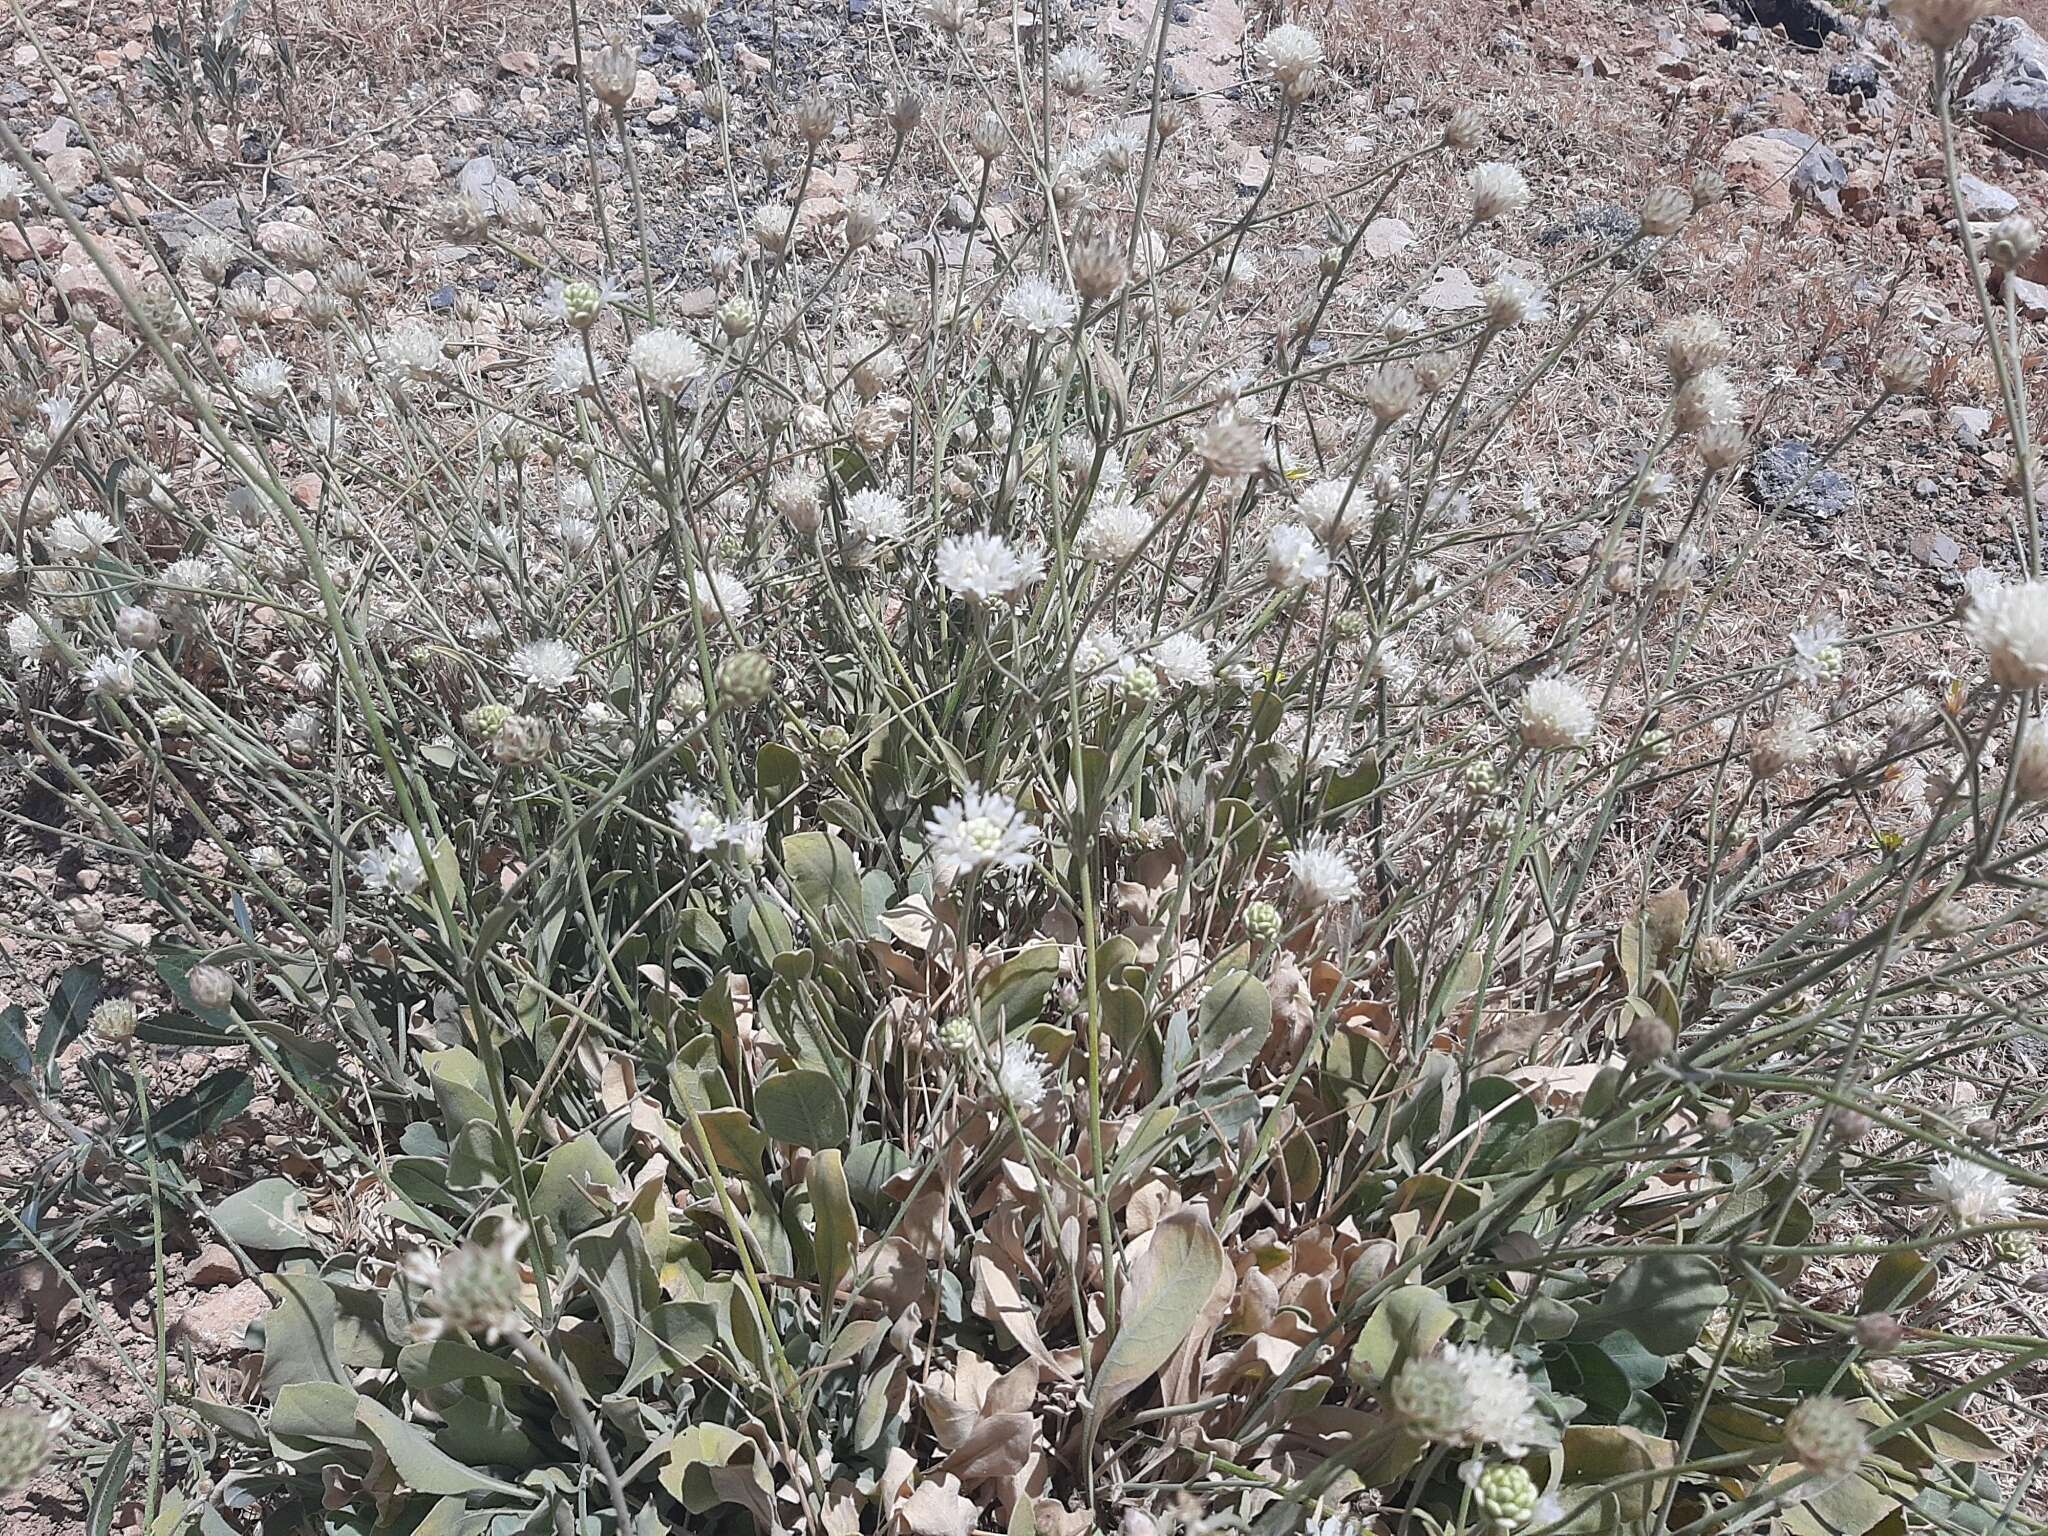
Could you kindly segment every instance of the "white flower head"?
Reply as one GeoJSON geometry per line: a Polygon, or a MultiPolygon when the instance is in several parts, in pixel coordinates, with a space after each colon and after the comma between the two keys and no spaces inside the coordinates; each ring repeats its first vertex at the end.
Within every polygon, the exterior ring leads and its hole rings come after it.
{"type": "Polygon", "coordinates": [[[275,357],[259,357],[244,363],[235,374],[235,386],[240,393],[261,405],[273,406],[283,399],[290,389],[291,371],[288,363],[275,357]]]}
{"type": "Polygon", "coordinates": [[[100,558],[119,538],[119,529],[113,521],[98,511],[86,509],[62,514],[52,521],[45,534],[45,542],[51,554],[60,559],[91,561],[100,558]]]}
{"type": "Polygon", "coordinates": [[[540,639],[521,644],[507,660],[507,668],[531,687],[543,692],[558,692],[577,677],[583,658],[577,649],[558,639],[540,639]]]}
{"type": "Polygon", "coordinates": [[[1311,906],[1324,906],[1348,902],[1357,898],[1361,889],[1358,871],[1338,845],[1326,838],[1311,838],[1285,856],[1289,873],[1296,890],[1304,903],[1311,906]]]}
{"type": "Polygon", "coordinates": [[[1540,323],[1548,317],[1551,306],[1547,288],[1540,282],[1510,272],[1501,274],[1486,286],[1481,296],[1487,322],[1493,328],[1503,330],[1529,323],[1540,323]]]}
{"type": "Polygon", "coordinates": [[[609,367],[601,355],[587,350],[582,342],[566,341],[558,344],[549,352],[544,371],[544,383],[549,393],[556,395],[575,395],[594,394],[603,381],[609,367]]]}
{"type": "Polygon", "coordinates": [[[1344,542],[1354,537],[1368,526],[1376,509],[1371,497],[1345,480],[1327,479],[1312,483],[1300,494],[1295,507],[1295,515],[1321,539],[1331,543],[1344,542]]]}
{"type": "Polygon", "coordinates": [[[1102,53],[1088,44],[1075,42],[1059,50],[1048,63],[1051,83],[1064,94],[1078,98],[1092,97],[1101,93],[1109,81],[1109,63],[1102,53]]]}
{"type": "Polygon", "coordinates": [[[1993,681],[2003,688],[2019,691],[2048,685],[2048,580],[2034,579],[2011,585],[1995,586],[1978,592],[1971,601],[1965,623],[1968,637],[1987,657],[1993,681]]]}
{"type": "Polygon", "coordinates": [[[754,603],[753,594],[739,578],[722,569],[712,568],[692,573],[692,601],[706,624],[716,624],[724,620],[736,626],[746,618],[754,603]]]}
{"type": "Polygon", "coordinates": [[[953,595],[981,605],[1012,601],[1043,577],[1045,566],[1044,553],[1035,545],[1014,545],[992,533],[979,532],[949,536],[938,545],[935,558],[937,576],[942,586],[953,595]]]}
{"type": "Polygon", "coordinates": [[[403,826],[389,829],[381,843],[373,845],[358,857],[357,870],[365,888],[374,892],[388,892],[402,896],[412,895],[425,883],[427,870],[412,833],[403,826]]]}
{"type": "Polygon", "coordinates": [[[1098,502],[1090,508],[1076,533],[1076,548],[1084,559],[1114,563],[1129,559],[1138,552],[1152,532],[1154,524],[1151,515],[1139,504],[1126,501],[1108,500],[1098,502]]]}
{"type": "Polygon", "coordinates": [[[1529,201],[1530,193],[1526,179],[1517,167],[1499,162],[1488,162],[1475,167],[1470,177],[1471,215],[1474,224],[1487,223],[1519,210],[1529,201]]]}
{"type": "Polygon", "coordinates": [[[522,1224],[508,1219],[500,1221],[495,1241],[487,1243],[470,1240],[433,1263],[417,1251],[407,1256],[402,1268],[406,1278],[426,1291],[425,1306],[428,1315],[414,1326],[415,1337],[426,1342],[451,1333],[474,1337],[489,1345],[526,1327],[523,1309],[526,1276],[517,1256],[528,1231],[522,1224]]]}
{"type": "Polygon", "coordinates": [[[964,875],[981,871],[1021,871],[1030,867],[1033,852],[1042,834],[1026,820],[1013,800],[1002,793],[970,787],[961,798],[937,810],[927,821],[924,829],[940,887],[952,886],[964,875]]]}
{"type": "Polygon", "coordinates": [[[1284,23],[1268,33],[1257,50],[1266,72],[1276,83],[1287,86],[1306,80],[1324,62],[1324,49],[1314,33],[1296,24],[1284,23]]]}
{"type": "Polygon", "coordinates": [[[1269,532],[1266,547],[1266,570],[1268,579],[1274,587],[1283,591],[1299,591],[1327,579],[1332,569],[1330,558],[1310,529],[1295,523],[1276,524],[1269,532]]]}
{"type": "Polygon", "coordinates": [[[871,543],[894,543],[904,539],[908,522],[907,508],[901,498],[878,489],[868,488],[856,492],[845,501],[844,520],[847,528],[859,538],[871,543]]]}
{"type": "Polygon", "coordinates": [[[130,698],[138,691],[134,653],[104,652],[95,657],[86,667],[84,675],[87,688],[96,696],[111,698],[130,698]]]}
{"type": "Polygon", "coordinates": [[[58,653],[54,635],[61,634],[61,626],[55,615],[24,612],[14,616],[7,625],[7,638],[10,653],[25,667],[33,667],[54,659],[58,653]]]}
{"type": "Polygon", "coordinates": [[[1183,633],[1165,636],[1153,644],[1148,654],[1150,663],[1163,682],[1176,687],[1204,689],[1214,686],[1216,675],[1210,644],[1198,636],[1183,633]]]}
{"type": "Polygon", "coordinates": [[[645,387],[657,396],[674,399],[706,371],[705,354],[697,342],[684,332],[670,328],[647,330],[635,338],[628,352],[628,362],[645,387]]]}
{"type": "Polygon", "coordinates": [[[1074,298],[1044,278],[1034,275],[1023,278],[1004,300],[1000,316],[1005,322],[1028,335],[1042,339],[1050,338],[1067,330],[1078,316],[1078,306],[1074,298]]]}
{"type": "Polygon", "coordinates": [[[1838,621],[1822,619],[1795,630],[1790,638],[1791,657],[1786,665],[1793,680],[1809,685],[1832,684],[1840,677],[1844,663],[1842,647],[1844,632],[1838,621]]]}
{"type": "Polygon", "coordinates": [[[441,335],[424,321],[408,320],[396,325],[385,335],[382,352],[393,373],[402,380],[425,382],[435,379],[445,371],[447,362],[441,335]]]}
{"type": "Polygon", "coordinates": [[[1582,747],[1591,741],[1598,727],[1598,713],[1589,692],[1575,679],[1561,674],[1551,674],[1531,680],[1517,704],[1517,730],[1523,745],[1539,752],[1582,747]]]}
{"type": "Polygon", "coordinates": [[[1545,1437],[1545,1423],[1537,1409],[1536,1391],[1518,1364],[1506,1353],[1481,1345],[1461,1346],[1446,1345],[1441,1354],[1457,1371],[1465,1390],[1466,1404],[1459,1442],[1474,1447],[1494,1445],[1509,1459],[1518,1459],[1545,1437]]]}
{"type": "Polygon", "coordinates": [[[1021,1115],[1027,1115],[1037,1110],[1045,1100],[1049,1088],[1050,1072],[1048,1059],[1022,1038],[1003,1041],[993,1064],[993,1074],[997,1091],[1021,1115]]]}
{"type": "Polygon", "coordinates": [[[1956,1156],[1948,1156],[1931,1168],[1922,1192],[1944,1206],[1959,1227],[1971,1227],[2011,1218],[2018,1212],[2015,1186],[2003,1173],[1956,1156]]]}

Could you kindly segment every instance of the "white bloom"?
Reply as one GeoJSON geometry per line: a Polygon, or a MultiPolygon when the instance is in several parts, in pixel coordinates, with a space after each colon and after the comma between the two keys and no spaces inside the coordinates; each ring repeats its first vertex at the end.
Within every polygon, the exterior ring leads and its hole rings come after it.
{"type": "Polygon", "coordinates": [[[1509,1459],[1520,1459],[1532,1445],[1544,1438],[1545,1425],[1537,1410],[1536,1393],[1523,1371],[1509,1355],[1482,1345],[1467,1346],[1445,1345],[1442,1356],[1457,1369],[1467,1396],[1459,1442],[1470,1446],[1497,1445],[1509,1459]]]}
{"type": "Polygon", "coordinates": [[[1045,1057],[1021,1038],[1003,1041],[994,1065],[994,1079],[997,1090],[1020,1115],[1027,1115],[1038,1109],[1044,1101],[1049,1087],[1049,1065],[1045,1057]]]}
{"type": "Polygon", "coordinates": [[[575,648],[557,639],[539,639],[522,644],[507,660],[508,669],[530,686],[544,692],[556,692],[575,679],[582,664],[582,654],[575,648]]]}
{"type": "Polygon", "coordinates": [[[873,543],[897,542],[905,536],[908,518],[907,509],[901,499],[887,492],[870,488],[856,492],[845,501],[844,518],[847,528],[860,538],[873,543]]]}
{"type": "Polygon", "coordinates": [[[57,652],[56,642],[46,630],[61,634],[61,626],[52,614],[39,615],[24,612],[15,616],[6,627],[9,650],[24,666],[34,666],[55,658],[57,652]]]}
{"type": "Polygon", "coordinates": [[[117,698],[130,698],[137,690],[133,656],[129,654],[103,653],[93,659],[85,669],[85,680],[89,691],[99,696],[117,698]]]}
{"type": "Polygon", "coordinates": [[[358,857],[357,869],[365,888],[372,891],[386,891],[402,896],[411,895],[425,883],[427,871],[415,840],[407,828],[391,828],[382,843],[374,845],[358,857]]]}
{"type": "Polygon", "coordinates": [[[51,523],[45,535],[45,542],[51,554],[59,558],[85,561],[96,560],[118,539],[119,531],[115,523],[103,514],[89,509],[62,514],[51,523]]]}
{"type": "Polygon", "coordinates": [[[556,520],[554,531],[565,552],[572,557],[580,557],[594,548],[598,534],[597,524],[589,518],[565,514],[556,520]]]}
{"type": "Polygon", "coordinates": [[[1076,644],[1071,667],[1076,676],[1096,686],[1107,686],[1114,683],[1113,669],[1127,659],[1127,648],[1123,640],[1111,629],[1091,626],[1076,644]]]}
{"type": "Polygon", "coordinates": [[[1324,51],[1320,42],[1312,32],[1298,25],[1287,23],[1276,27],[1266,35],[1258,50],[1267,73],[1275,82],[1285,86],[1304,79],[1320,66],[1324,59],[1324,51]]]}
{"type": "Polygon", "coordinates": [[[1076,534],[1076,549],[1086,559],[1113,563],[1129,559],[1141,548],[1153,530],[1153,519],[1141,506],[1133,502],[1109,501],[1095,504],[1083,520],[1076,534]]]}
{"type": "Polygon", "coordinates": [[[757,208],[750,221],[750,231],[763,252],[772,255],[780,255],[790,243],[795,220],[795,211],[786,203],[769,203],[757,208]]]}
{"type": "Polygon", "coordinates": [[[2035,579],[2012,585],[1993,587],[1978,594],[1971,603],[1965,623],[1968,636],[1987,656],[1993,681],[2006,689],[2023,690],[2048,685],[2048,580],[2035,579]]]}
{"type": "Polygon", "coordinates": [[[684,835],[692,852],[712,851],[720,845],[725,826],[725,818],[703,797],[693,792],[686,792],[669,802],[667,809],[671,821],[684,835]]]}
{"type": "Polygon", "coordinates": [[[55,394],[39,404],[38,410],[45,418],[48,432],[52,438],[61,435],[71,423],[77,411],[77,402],[74,396],[67,394],[55,394]]]}
{"type": "Polygon", "coordinates": [[[441,337],[434,329],[422,321],[413,320],[400,323],[385,335],[382,351],[393,371],[402,378],[417,382],[431,381],[445,370],[446,360],[441,337]]]}
{"type": "Polygon", "coordinates": [[[1794,631],[1790,640],[1792,654],[1788,667],[1793,679],[1809,685],[1834,682],[1841,674],[1844,659],[1842,650],[1843,630],[1839,623],[1832,620],[1821,620],[1794,631]]]}
{"type": "Polygon", "coordinates": [[[1044,553],[1036,545],[1014,546],[995,534],[978,532],[950,536],[940,542],[935,558],[938,581],[950,593],[981,605],[1012,600],[1044,576],[1044,553]]]}
{"type": "Polygon", "coordinates": [[[2004,1174],[1959,1157],[1949,1155],[1931,1169],[1922,1192],[1943,1205],[1959,1227],[1972,1227],[2011,1218],[2018,1213],[2015,1187],[2004,1174]]]}
{"type": "Polygon", "coordinates": [[[1330,558],[1309,529],[1293,522],[1273,526],[1268,535],[1266,550],[1266,566],[1268,579],[1275,588],[1288,591],[1300,590],[1328,578],[1332,568],[1330,558]]]}
{"type": "Polygon", "coordinates": [[[1486,223],[1518,210],[1528,202],[1530,194],[1526,180],[1521,171],[1512,165],[1493,162],[1475,166],[1468,183],[1471,195],[1471,216],[1474,223],[1486,223]]]}
{"type": "Polygon", "coordinates": [[[962,798],[937,810],[927,821],[924,829],[939,885],[952,886],[961,876],[985,869],[1019,871],[1029,867],[1033,849],[1040,840],[1040,832],[1024,819],[1013,799],[1003,794],[970,786],[962,798]]]}
{"type": "Polygon", "coordinates": [[[26,176],[11,164],[0,164],[0,218],[12,219],[19,216],[31,195],[32,185],[26,176]]]}
{"type": "Polygon", "coordinates": [[[1078,306],[1073,298],[1042,277],[1030,276],[1020,281],[1003,302],[1001,316],[1004,321],[1029,335],[1043,339],[1064,332],[1078,316],[1078,306]]]}
{"type": "Polygon", "coordinates": [[[556,345],[549,354],[543,379],[549,392],[556,395],[574,395],[594,392],[607,373],[607,365],[597,353],[587,351],[582,342],[568,341],[556,345]]]}
{"type": "Polygon", "coordinates": [[[1204,689],[1212,686],[1216,679],[1210,644],[1199,637],[1187,633],[1164,636],[1152,646],[1149,655],[1150,663],[1163,681],[1174,686],[1204,689]]]}
{"type": "Polygon", "coordinates": [[[1503,273],[1488,284],[1482,292],[1482,301],[1488,324],[1496,329],[1509,329],[1527,323],[1539,323],[1548,317],[1551,308],[1548,292],[1542,283],[1511,273],[1503,273]]]}
{"type": "Polygon", "coordinates": [[[235,385],[239,392],[260,404],[273,405],[284,398],[290,387],[291,370],[288,362],[272,357],[255,358],[241,366],[235,376],[235,385]]]}
{"type": "Polygon", "coordinates": [[[428,1342],[453,1332],[492,1344],[524,1329],[525,1275],[517,1256],[528,1230],[516,1221],[501,1219],[494,1242],[467,1241],[435,1263],[417,1251],[407,1255],[400,1269],[412,1285],[426,1291],[426,1315],[412,1326],[415,1339],[428,1342]]]}
{"type": "Polygon", "coordinates": [[[1540,751],[1579,747],[1590,741],[1598,726],[1597,713],[1593,701],[1581,684],[1571,677],[1554,674],[1531,680],[1517,705],[1517,729],[1524,746],[1540,751]]]}
{"type": "Polygon", "coordinates": [[[656,395],[675,398],[705,371],[705,355],[696,341],[680,330],[664,328],[644,332],[635,338],[628,352],[628,362],[643,384],[656,395]]]}
{"type": "Polygon", "coordinates": [[[1312,907],[1351,901],[1357,897],[1361,889],[1357,870],[1339,847],[1327,839],[1314,837],[1285,855],[1290,875],[1301,898],[1312,907]]]}
{"type": "Polygon", "coordinates": [[[692,599],[700,615],[707,624],[717,623],[721,617],[735,626],[743,621],[752,608],[754,599],[750,591],[739,578],[724,570],[713,568],[692,574],[692,599]]]}
{"type": "Polygon", "coordinates": [[[1099,94],[1109,82],[1109,63],[1098,50],[1084,43],[1067,44],[1049,60],[1049,73],[1052,84],[1064,94],[1075,97],[1089,97],[1099,94]]]}
{"type": "Polygon", "coordinates": [[[1346,480],[1329,479],[1313,483],[1302,492],[1295,507],[1295,514],[1320,538],[1327,542],[1339,542],[1353,537],[1369,523],[1374,508],[1370,499],[1346,480]]]}

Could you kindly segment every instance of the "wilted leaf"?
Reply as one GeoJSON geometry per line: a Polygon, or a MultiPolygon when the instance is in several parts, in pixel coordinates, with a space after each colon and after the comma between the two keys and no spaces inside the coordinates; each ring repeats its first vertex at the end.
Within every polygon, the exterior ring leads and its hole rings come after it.
{"type": "Polygon", "coordinates": [[[1114,1406],[1163,1367],[1201,1319],[1226,1263],[1222,1248],[1203,1210],[1189,1205],[1161,1220],[1132,1270],[1130,1285],[1122,1296],[1122,1313],[1117,1330],[1096,1374],[1083,1443],[1090,1448],[1103,1419],[1114,1406]]]}

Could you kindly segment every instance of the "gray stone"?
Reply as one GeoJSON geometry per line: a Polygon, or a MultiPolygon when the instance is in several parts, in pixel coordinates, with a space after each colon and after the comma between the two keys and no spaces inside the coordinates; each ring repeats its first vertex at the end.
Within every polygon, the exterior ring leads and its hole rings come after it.
{"type": "Polygon", "coordinates": [[[1843,475],[1827,467],[1810,443],[1788,439],[1765,450],[1754,460],[1749,475],[1750,486],[1760,504],[1770,511],[1816,520],[1830,520],[1855,505],[1855,489],[1843,475]]]}
{"type": "Polygon", "coordinates": [[[1986,131],[2012,146],[2041,158],[2048,158],[2048,45],[2030,26],[2014,17],[1995,17],[1977,23],[1964,47],[1967,52],[1955,84],[1955,97],[1962,110],[1975,118],[1986,131]]]}
{"type": "Polygon", "coordinates": [[[1958,178],[1962,216],[1973,221],[1996,221],[2019,210],[2019,200],[2003,188],[1964,172],[1958,178]]]}
{"type": "Polygon", "coordinates": [[[1795,194],[1832,206],[1838,206],[1836,195],[1848,181],[1848,169],[1841,156],[1810,134],[1787,128],[1765,129],[1760,136],[1787,144],[1801,152],[1791,176],[1791,185],[1795,194]]]}
{"type": "Polygon", "coordinates": [[[1993,418],[1991,411],[1979,407],[1955,406],[1949,410],[1949,423],[1956,441],[1963,448],[1972,450],[1981,449],[1991,429],[1993,418]]]}

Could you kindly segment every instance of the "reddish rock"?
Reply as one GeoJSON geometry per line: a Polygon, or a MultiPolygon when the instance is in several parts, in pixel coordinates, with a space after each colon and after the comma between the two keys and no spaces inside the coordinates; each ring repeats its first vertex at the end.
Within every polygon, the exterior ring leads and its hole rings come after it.
{"type": "Polygon", "coordinates": [[[249,1326],[269,1310],[269,1298],[258,1281],[245,1280],[227,1289],[214,1291],[198,1298],[172,1319],[172,1330],[189,1339],[200,1351],[217,1356],[241,1352],[249,1326]]]}

